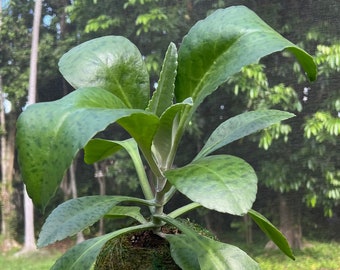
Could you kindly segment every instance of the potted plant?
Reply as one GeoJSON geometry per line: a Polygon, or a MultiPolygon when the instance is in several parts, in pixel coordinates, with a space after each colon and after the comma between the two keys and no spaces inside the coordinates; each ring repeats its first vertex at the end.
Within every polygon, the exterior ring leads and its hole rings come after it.
{"type": "Polygon", "coordinates": [[[218,10],[205,19],[195,24],[184,38],[178,50],[172,42],[167,49],[157,87],[150,98],[149,76],[139,50],[126,38],[119,36],[107,36],[91,40],[77,46],[61,57],[59,64],[60,72],[76,90],[59,100],[31,105],[19,117],[17,125],[17,144],[21,172],[29,194],[36,206],[44,209],[60,184],[65,171],[81,148],[85,149],[85,162],[90,164],[106,158],[118,151],[124,150],[128,152],[135,166],[144,198],[121,196],[89,196],[69,200],[61,204],[49,215],[40,233],[37,247],[42,247],[76,234],[104,217],[109,218],[121,216],[135,218],[136,224],[83,242],[73,247],[57,260],[52,269],[90,269],[105,243],[126,234],[149,231],[169,242],[172,259],[182,269],[258,269],[258,264],[239,248],[204,236],[176,218],[198,207],[202,207],[233,215],[249,215],[269,237],[287,256],[294,258],[286,239],[266,218],[251,208],[256,196],[257,186],[257,177],[252,167],[242,159],[231,155],[212,155],[214,151],[232,142],[277,122],[292,117],[291,113],[275,110],[245,112],[227,120],[217,127],[195,158],[182,167],[173,167],[179,144],[185,130],[198,106],[227,79],[247,65],[258,61],[262,57],[281,50],[290,51],[297,59],[311,81],[316,78],[316,66],[310,55],[278,34],[249,9],[241,5],[218,10]],[[125,140],[108,140],[92,138],[112,123],[117,123],[132,136],[125,140]],[[175,192],[180,192],[189,198],[192,202],[169,213],[164,213],[164,205],[170,201],[175,192]],[[143,156],[154,177],[148,179],[141,156],[143,156]],[[177,233],[168,233],[163,230],[165,223],[177,229],[177,233]],[[147,206],[149,213],[144,217],[140,212],[141,205],[147,206]]]}

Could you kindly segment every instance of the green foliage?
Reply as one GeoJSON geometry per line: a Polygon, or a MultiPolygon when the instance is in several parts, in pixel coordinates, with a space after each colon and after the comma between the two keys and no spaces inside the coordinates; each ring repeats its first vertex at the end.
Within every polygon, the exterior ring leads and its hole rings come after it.
{"type": "Polygon", "coordinates": [[[317,111],[312,117],[307,120],[304,129],[305,136],[310,139],[313,135],[314,136],[318,142],[322,142],[326,140],[335,142],[334,143],[335,145],[336,141],[336,137],[340,134],[340,118],[332,116],[329,112],[327,112],[317,111]]]}
{"type": "MultiPolygon", "coordinates": [[[[30,55],[30,36],[27,28],[31,26],[31,21],[26,17],[21,14],[22,10],[27,4],[23,5],[21,8],[17,8],[17,1],[10,1],[9,5],[3,10],[1,16],[0,39],[1,43],[0,50],[0,74],[2,78],[2,91],[8,94],[8,99],[14,104],[20,103],[23,104],[22,99],[27,94],[28,82],[29,59],[30,55]]],[[[20,108],[14,108],[18,110],[20,108]]]]}
{"type": "Polygon", "coordinates": [[[167,108],[172,105],[174,96],[173,97],[174,86],[176,76],[177,64],[177,50],[175,44],[171,43],[169,47],[165,56],[164,62],[160,76],[159,83],[157,87],[156,91],[149,103],[147,110],[151,111],[160,117],[167,108]]]}
{"type": "Polygon", "coordinates": [[[106,15],[100,15],[99,17],[92,19],[89,20],[84,30],[85,32],[86,33],[95,32],[99,30],[100,29],[107,29],[110,27],[115,26],[120,24],[120,22],[119,18],[113,19],[106,15]]]}
{"type": "Polygon", "coordinates": [[[282,83],[272,86],[269,85],[268,79],[264,71],[265,67],[261,64],[254,64],[242,68],[241,72],[232,77],[228,82],[233,85],[236,96],[240,93],[247,95],[248,99],[247,107],[250,109],[265,109],[273,107],[280,107],[280,109],[300,112],[302,109],[302,105],[298,98],[298,95],[292,87],[286,86],[282,83]]]}
{"type": "MultiPolygon", "coordinates": [[[[332,216],[334,210],[339,204],[339,185],[335,182],[329,181],[328,175],[337,175],[339,170],[339,149],[338,145],[340,124],[339,111],[339,88],[335,78],[338,76],[339,68],[338,64],[339,52],[339,46],[337,42],[330,46],[322,45],[317,45],[315,60],[319,65],[319,79],[317,83],[307,87],[304,82],[302,93],[298,93],[298,86],[294,87],[293,92],[296,97],[290,101],[292,107],[296,100],[301,106],[297,113],[297,119],[286,124],[274,125],[263,131],[262,135],[259,140],[260,145],[266,149],[272,144],[269,156],[261,161],[261,176],[265,185],[282,193],[296,191],[308,207],[322,206],[326,216],[332,216]],[[272,164],[273,156],[277,156],[277,164],[272,164]],[[282,147],[285,147],[287,155],[282,156],[282,147]],[[296,96],[300,95],[301,103],[296,96]]],[[[268,101],[263,103],[270,107],[274,105],[268,101]]]]}
{"type": "Polygon", "coordinates": [[[211,209],[224,213],[228,213],[236,215],[244,215],[251,207],[255,199],[257,188],[257,177],[252,167],[243,160],[233,156],[221,155],[216,155],[198,159],[183,167],[175,169],[169,170],[164,173],[169,182],[177,188],[182,193],[192,200],[199,203],[206,208],[211,209]],[[214,194],[214,197],[204,196],[207,194],[214,194]],[[195,188],[192,188],[193,183],[195,183],[195,188]]]}
{"type": "Polygon", "coordinates": [[[116,197],[109,196],[91,196],[89,197],[83,197],[67,201],[57,208],[50,214],[41,231],[37,245],[39,247],[45,246],[49,244],[73,235],[79,232],[79,228],[82,231],[96,222],[103,216],[108,213],[112,215],[114,211],[112,209],[118,204],[122,202],[137,202],[145,204],[151,204],[153,203],[136,198],[114,196],[116,197]]]}
{"type": "Polygon", "coordinates": [[[183,269],[199,269],[206,270],[211,269],[212,265],[216,270],[231,269],[231,270],[244,269],[259,269],[259,265],[246,254],[246,253],[234,246],[212,240],[212,239],[202,236],[186,226],[184,226],[179,222],[168,217],[159,216],[160,218],[168,223],[173,225],[180,229],[184,234],[173,235],[169,234],[164,237],[170,242],[171,254],[177,265],[178,265],[183,269]]]}
{"type": "MultiPolygon", "coordinates": [[[[307,83],[301,71],[301,66],[296,62],[293,69],[299,73],[294,75],[283,60],[289,59],[286,53],[261,61],[261,63],[244,67],[241,72],[228,81],[232,86],[237,97],[237,101],[242,100],[242,106],[247,109],[282,109],[294,112],[298,117],[288,122],[273,125],[250,138],[266,151],[261,152],[262,159],[254,161],[259,168],[261,183],[285,196],[289,192],[295,192],[304,204],[310,207],[324,207],[325,215],[329,216],[339,205],[339,198],[330,199],[329,194],[333,196],[339,192],[339,187],[330,183],[327,178],[328,174],[336,175],[339,170],[339,120],[340,96],[338,76],[339,72],[339,39],[333,34],[339,30],[333,29],[334,25],[327,24],[321,17],[327,15],[327,20],[337,16],[331,8],[326,10],[324,2],[316,1],[308,8],[305,4],[303,7],[310,21],[297,19],[298,14],[293,12],[284,12],[283,19],[288,22],[281,31],[286,36],[291,36],[302,41],[300,43],[304,48],[309,48],[315,52],[315,61],[318,65],[318,81],[312,84],[307,83]],[[318,20],[311,21],[314,10],[324,10],[319,13],[318,20]],[[281,81],[286,78],[291,78],[287,84],[282,84],[281,81]],[[279,61],[279,66],[272,64],[279,61]],[[323,30],[327,27],[327,31],[323,30]]],[[[280,1],[281,11],[288,9],[289,3],[280,1]]],[[[271,23],[275,22],[280,16],[276,15],[271,19],[271,23]]],[[[280,11],[272,10],[273,14],[280,11]]],[[[302,8],[302,4],[296,4],[302,8]]],[[[292,210],[297,211],[298,207],[292,210]]]]}
{"type": "Polygon", "coordinates": [[[132,122],[132,125],[138,122],[138,114],[145,116],[145,121],[149,124],[146,126],[137,125],[136,133],[141,136],[152,131],[156,117],[144,111],[135,109],[125,109],[125,104],[109,92],[100,88],[88,87],[90,88],[81,88],[81,91],[76,91],[54,103],[40,103],[35,106],[31,106],[26,109],[27,116],[20,121],[18,127],[18,137],[17,142],[21,152],[20,157],[22,164],[27,164],[31,158],[35,157],[34,166],[30,167],[22,166],[22,174],[27,180],[28,188],[34,202],[37,205],[44,208],[51,197],[55,192],[61,181],[64,173],[80,148],[84,147],[89,140],[99,131],[104,129],[111,123],[121,118],[125,118],[124,123],[132,122]],[[48,121],[43,124],[36,116],[40,115],[48,121]],[[27,126],[31,126],[33,132],[25,135],[27,126]],[[43,149],[53,149],[53,151],[40,151],[43,149]],[[44,133],[45,139],[41,138],[40,133],[44,133]],[[88,121],[94,122],[90,127],[88,121]]]}
{"type": "Polygon", "coordinates": [[[255,222],[268,237],[289,257],[294,260],[295,260],[295,258],[289,246],[289,244],[280,231],[272,224],[262,215],[254,210],[250,210],[248,213],[255,222]]]}
{"type": "MultiPolygon", "coordinates": [[[[103,159],[123,149],[128,152],[134,164],[145,199],[116,196],[93,196],[70,200],[60,205],[51,213],[40,234],[39,243],[41,247],[81,231],[102,217],[111,218],[124,216],[136,219],[141,224],[116,231],[103,236],[88,240],[72,248],[57,261],[52,269],[89,269],[103,246],[108,240],[121,235],[139,230],[153,229],[154,233],[168,240],[172,248],[172,255],[177,264],[184,269],[218,269],[236,269],[242,268],[258,269],[257,263],[241,250],[235,247],[201,236],[173,218],[201,206],[234,215],[243,215],[250,211],[257,192],[257,177],[251,166],[240,158],[228,155],[208,155],[231,142],[293,116],[289,113],[271,110],[246,113],[227,120],[217,128],[196,158],[182,167],[174,168],[174,160],[183,134],[194,112],[207,96],[214,92],[216,88],[245,66],[268,54],[286,49],[296,56],[310,79],[316,79],[316,68],[312,58],[304,51],[278,34],[261,20],[257,15],[245,7],[239,6],[217,11],[195,25],[183,40],[178,53],[173,43],[168,47],[157,88],[150,100],[148,76],[141,53],[129,40],[119,36],[107,36],[82,43],[65,54],[59,62],[60,72],[76,90],[60,100],[30,106],[18,119],[17,143],[22,173],[27,189],[35,204],[44,209],[60,184],[63,174],[81,147],[85,149],[85,160],[90,163],[103,159]],[[113,123],[119,124],[132,137],[123,141],[113,140],[91,139],[97,133],[113,123]],[[194,202],[173,211],[167,216],[164,212],[164,206],[173,196],[177,190],[194,202]],[[141,217],[138,206],[125,207],[117,206],[120,201],[147,205],[149,209],[148,217],[141,217]],[[160,229],[166,222],[180,229],[181,235],[163,234],[160,229]],[[148,179],[140,153],[154,175],[148,179]]],[[[284,236],[273,229],[273,225],[257,213],[250,212],[253,218],[260,222],[260,227],[287,254],[292,257],[290,247],[281,244],[285,242],[284,236]]]]}
{"type": "Polygon", "coordinates": [[[261,20],[255,13],[249,12],[246,17],[240,16],[237,9],[231,9],[228,15],[234,23],[226,33],[216,39],[217,35],[221,34],[220,25],[224,18],[225,14],[223,10],[219,10],[205,20],[198,23],[192,28],[184,39],[179,51],[179,63],[178,74],[176,84],[176,98],[181,101],[188,97],[192,97],[198,106],[206,96],[213,92],[220,84],[224,82],[232,75],[241,70],[243,66],[256,62],[262,57],[272,52],[279,51],[286,49],[293,53],[300,60],[300,63],[313,81],[316,76],[315,64],[311,58],[305,58],[305,53],[288,41],[280,36],[261,20]],[[201,34],[203,30],[209,28],[210,30],[205,37],[204,42],[197,42],[202,39],[201,34]],[[251,45],[255,39],[257,46],[257,51],[251,45]]]}
{"type": "MultiPolygon", "coordinates": [[[[216,128],[200,152],[197,157],[205,156],[209,154],[218,148],[248,135],[254,132],[254,129],[260,130],[266,127],[276,123],[279,121],[284,120],[282,111],[270,110],[259,110],[241,114],[229,119],[216,128]]],[[[282,123],[281,125],[277,124],[270,127],[286,127],[282,123]]],[[[286,120],[294,115],[289,113],[286,113],[286,120]]],[[[280,133],[276,131],[276,137],[277,135],[284,132],[283,129],[280,133]]],[[[264,131],[267,131],[271,128],[269,127],[264,131]]],[[[271,143],[266,143],[269,145],[271,143]]],[[[260,143],[261,146],[261,140],[260,143]]]]}
{"type": "Polygon", "coordinates": [[[334,44],[330,46],[320,45],[317,46],[317,50],[315,58],[315,62],[322,67],[319,70],[320,74],[324,74],[327,76],[334,72],[339,72],[340,70],[340,45],[338,44],[334,44]]]}
{"type": "MultiPolygon", "coordinates": [[[[260,109],[277,108],[288,111],[301,112],[302,108],[302,105],[295,90],[291,87],[281,83],[273,86],[269,85],[268,79],[264,71],[265,67],[261,64],[253,64],[242,68],[241,72],[232,77],[227,83],[233,84],[234,92],[237,96],[241,93],[247,97],[247,103],[246,105],[247,109],[256,110],[260,109]]],[[[263,130],[258,138],[259,146],[267,151],[275,139],[277,140],[282,137],[285,143],[288,141],[288,136],[292,129],[290,125],[282,123],[278,123],[263,130]]]]}
{"type": "Polygon", "coordinates": [[[148,101],[149,91],[149,77],[140,53],[134,45],[124,37],[114,36],[110,36],[102,38],[100,43],[101,47],[97,47],[99,43],[94,39],[72,49],[61,58],[59,62],[60,71],[68,82],[75,88],[94,86],[95,87],[100,87],[111,92],[124,102],[127,107],[137,109],[144,109],[148,101]],[[112,53],[112,47],[117,49],[112,53]]]}
{"type": "Polygon", "coordinates": [[[151,30],[150,29],[152,25],[160,23],[162,20],[166,20],[168,19],[165,13],[159,8],[153,8],[155,9],[151,9],[148,13],[139,15],[136,20],[136,24],[139,25],[140,25],[140,27],[137,31],[137,35],[139,35],[143,32],[147,32],[146,33],[151,30]]]}
{"type": "Polygon", "coordinates": [[[158,0],[137,0],[139,1],[135,0],[129,0],[124,4],[124,8],[126,8],[130,6],[134,6],[137,2],[138,3],[142,5],[146,4],[147,3],[154,2],[158,2],[158,0]]]}

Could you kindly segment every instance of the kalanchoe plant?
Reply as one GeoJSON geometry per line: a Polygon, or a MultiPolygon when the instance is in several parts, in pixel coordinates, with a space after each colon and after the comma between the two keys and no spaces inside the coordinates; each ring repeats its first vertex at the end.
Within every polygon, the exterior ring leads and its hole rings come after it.
{"type": "Polygon", "coordinates": [[[104,217],[126,216],[134,218],[138,224],[85,241],[75,246],[58,259],[52,269],[90,269],[103,245],[112,238],[136,231],[150,230],[169,241],[171,249],[171,255],[178,266],[183,269],[258,269],[258,264],[239,248],[201,236],[175,218],[199,206],[234,215],[249,215],[278,247],[289,257],[294,258],[286,239],[266,218],[251,208],[256,196],[257,186],[257,177],[252,167],[242,159],[231,155],[211,155],[214,151],[232,142],[282,120],[292,117],[291,113],[274,110],[246,112],[229,119],[217,127],[195,158],[182,167],[172,168],[180,141],[191,117],[201,102],[231,76],[244,66],[258,61],[262,57],[277,51],[288,50],[295,56],[311,81],[316,78],[316,67],[311,56],[281,36],[266,24],[253,12],[242,6],[218,10],[193,26],[180,45],[178,52],[175,45],[171,43],[167,50],[156,90],[150,99],[149,77],[140,52],[129,40],[120,36],[106,36],[88,41],[70,50],[60,59],[59,68],[64,77],[76,90],[59,100],[30,106],[18,118],[17,143],[22,174],[29,194],[35,205],[43,209],[57,190],[65,171],[81,148],[85,149],[85,162],[90,164],[106,158],[118,151],[125,149],[132,158],[145,198],[138,198],[123,196],[89,196],[67,201],[56,208],[47,219],[39,235],[38,248],[76,234],[104,217]],[[91,138],[112,123],[119,123],[132,137],[122,141],[91,138]],[[164,206],[177,191],[188,197],[193,202],[169,213],[163,211],[164,206]],[[143,216],[135,206],[117,206],[125,201],[138,206],[145,205],[149,208],[149,216],[143,216]],[[163,234],[160,229],[165,223],[178,228],[181,234],[163,234]],[[154,176],[148,180],[140,154],[142,154],[154,176]]]}

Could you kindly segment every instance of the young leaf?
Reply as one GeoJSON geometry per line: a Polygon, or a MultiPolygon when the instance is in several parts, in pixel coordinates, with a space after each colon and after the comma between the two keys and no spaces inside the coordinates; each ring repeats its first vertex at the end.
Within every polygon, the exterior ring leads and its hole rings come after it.
{"type": "Polygon", "coordinates": [[[233,156],[225,155],[217,155],[199,159],[181,168],[169,170],[164,173],[170,183],[174,185],[179,191],[194,201],[209,209],[213,209],[220,212],[238,215],[242,215],[248,212],[252,205],[255,199],[257,190],[257,177],[252,167],[242,159],[233,156]]]}
{"type": "Polygon", "coordinates": [[[43,247],[72,235],[74,235],[92,225],[106,214],[116,205],[124,201],[127,202],[136,202],[151,205],[149,202],[141,199],[123,196],[88,196],[69,200],[61,204],[55,209],[52,212],[48,217],[41,230],[38,241],[38,247],[43,247]]]}
{"type": "Polygon", "coordinates": [[[85,42],[73,48],[61,57],[59,64],[60,71],[68,82],[75,88],[94,86],[103,88],[113,93],[121,99],[128,108],[145,109],[149,98],[150,89],[149,84],[149,76],[141,55],[137,47],[126,38],[119,36],[105,36],[85,42]]]}
{"type": "Polygon", "coordinates": [[[177,131],[177,127],[181,112],[185,108],[192,105],[192,99],[188,99],[180,103],[178,103],[171,106],[163,113],[160,119],[160,124],[156,134],[155,135],[153,141],[153,152],[155,157],[160,165],[165,168],[167,165],[167,160],[170,151],[173,146],[174,140],[175,135],[177,131]]]}
{"type": "Polygon", "coordinates": [[[219,242],[213,240],[198,234],[185,225],[178,221],[168,217],[162,216],[160,219],[179,228],[183,234],[169,234],[165,235],[166,238],[170,243],[171,254],[177,265],[181,266],[181,269],[200,270],[228,270],[251,269],[260,269],[257,263],[244,252],[238,248],[234,246],[219,242]]]}
{"type": "Polygon", "coordinates": [[[52,267],[51,270],[80,270],[78,269],[86,270],[90,270],[102,248],[107,241],[115,237],[118,237],[124,234],[145,229],[151,228],[154,226],[152,223],[148,223],[131,227],[127,227],[113,232],[105,235],[87,240],[75,246],[70,249],[60,257],[52,267]]]}
{"type": "Polygon", "coordinates": [[[230,76],[241,70],[242,67],[259,61],[259,59],[272,53],[286,49],[293,53],[304,69],[311,81],[316,78],[316,66],[311,56],[284,38],[265,23],[253,12],[247,8],[242,6],[229,7],[231,8],[217,10],[205,19],[195,24],[184,38],[178,53],[178,74],[176,80],[175,95],[178,102],[182,101],[188,97],[192,97],[194,101],[194,109],[203,101],[203,99],[217,89],[217,87],[227,80],[230,76]]]}
{"type": "Polygon", "coordinates": [[[167,51],[165,56],[160,77],[156,91],[153,94],[152,98],[149,103],[147,110],[152,112],[156,114],[159,118],[163,112],[173,103],[174,93],[174,86],[177,68],[177,51],[176,47],[174,43],[170,43],[167,51]]]}
{"type": "Polygon", "coordinates": [[[250,209],[248,213],[248,214],[255,222],[266,235],[279,247],[282,252],[292,259],[295,260],[294,254],[293,253],[286,238],[285,237],[271,222],[262,215],[256,211],[251,209],[250,209]]]}
{"type": "Polygon", "coordinates": [[[135,122],[136,118],[133,114],[141,114],[145,115],[145,124],[136,126],[135,132],[137,135],[140,128],[143,135],[148,128],[148,124],[151,123],[150,132],[154,129],[154,119],[158,119],[155,115],[148,113],[143,110],[133,109],[127,109],[120,99],[104,89],[90,87],[77,90],[57,101],[35,104],[30,106],[20,116],[17,123],[17,143],[19,160],[24,181],[27,186],[27,190],[35,205],[44,209],[51,197],[53,196],[61,181],[64,173],[71,163],[78,150],[85,146],[90,139],[97,133],[103,130],[110,124],[115,122],[120,119],[124,118],[124,124],[129,125],[129,116],[131,116],[132,126],[135,122]]]}
{"type": "Polygon", "coordinates": [[[290,118],[294,116],[294,114],[282,111],[274,110],[266,110],[262,111],[257,111],[248,112],[238,115],[227,120],[218,126],[211,135],[204,146],[198,154],[195,159],[195,160],[208,155],[214,151],[234,141],[244,137],[250,134],[265,128],[273,124],[286,119],[290,118]]]}

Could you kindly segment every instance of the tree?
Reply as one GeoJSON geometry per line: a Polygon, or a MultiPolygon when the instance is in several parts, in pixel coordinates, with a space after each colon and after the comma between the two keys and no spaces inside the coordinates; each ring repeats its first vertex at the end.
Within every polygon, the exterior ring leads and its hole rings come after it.
{"type": "MultiPolygon", "coordinates": [[[[42,0],[36,0],[34,10],[34,18],[32,32],[32,43],[31,47],[30,68],[28,99],[27,104],[28,106],[35,103],[37,99],[36,97],[37,89],[37,80],[38,60],[38,56],[39,36],[41,16],[42,6],[42,0]]],[[[25,223],[25,237],[23,249],[24,252],[30,251],[36,249],[35,241],[34,224],[34,210],[32,201],[28,195],[25,186],[24,191],[24,201],[25,223]]]]}
{"type": "Polygon", "coordinates": [[[1,116],[0,120],[1,124],[1,176],[1,200],[2,204],[1,211],[1,231],[3,238],[2,249],[6,251],[18,245],[15,241],[15,233],[17,216],[15,206],[13,202],[13,183],[15,170],[14,161],[15,157],[13,136],[15,136],[15,120],[18,113],[18,107],[20,108],[20,101],[26,93],[25,88],[27,85],[27,68],[28,50],[27,46],[28,42],[26,27],[27,23],[26,17],[19,15],[21,11],[13,9],[14,1],[9,2],[5,9],[2,11],[3,3],[1,0],[0,25],[0,36],[1,40],[0,55],[0,91],[1,101],[0,112],[1,116]],[[4,104],[5,94],[11,105],[11,109],[5,115],[4,104]]]}

